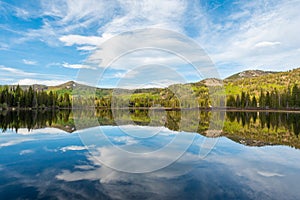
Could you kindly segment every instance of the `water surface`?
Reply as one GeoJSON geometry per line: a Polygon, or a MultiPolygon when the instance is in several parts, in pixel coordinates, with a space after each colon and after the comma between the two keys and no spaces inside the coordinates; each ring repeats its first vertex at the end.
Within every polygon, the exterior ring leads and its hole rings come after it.
{"type": "Polygon", "coordinates": [[[142,110],[122,111],[100,110],[96,112],[82,111],[72,111],[47,111],[43,112],[27,111],[1,113],[0,118],[2,133],[0,137],[0,189],[1,199],[159,199],[299,199],[300,191],[297,184],[300,177],[299,124],[299,114],[292,113],[244,112],[222,112],[170,111],[166,112],[142,110]],[[121,154],[115,152],[114,147],[134,153],[153,152],[163,148],[175,139],[179,137],[178,144],[157,157],[145,156],[141,168],[146,164],[150,168],[173,159],[191,137],[192,142],[182,156],[170,165],[149,173],[128,173],[119,171],[110,167],[120,165],[138,167],[139,163],[125,157],[121,154]],[[103,131],[111,143],[105,143],[100,137],[94,143],[99,154],[91,154],[85,140],[100,135],[99,131],[103,131]],[[209,131],[210,127],[222,127],[222,131],[209,131]],[[212,148],[210,152],[206,150],[207,145],[212,148]],[[183,116],[190,116],[186,120],[183,116]],[[98,162],[104,159],[105,163],[98,162]]]}

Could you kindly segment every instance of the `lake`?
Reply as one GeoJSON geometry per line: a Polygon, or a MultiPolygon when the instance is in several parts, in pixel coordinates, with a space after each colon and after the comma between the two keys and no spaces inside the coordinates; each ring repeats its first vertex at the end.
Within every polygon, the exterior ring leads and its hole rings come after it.
{"type": "Polygon", "coordinates": [[[144,110],[105,110],[99,110],[30,111],[0,112],[0,127],[1,131],[0,142],[0,193],[1,199],[190,199],[300,199],[300,192],[298,184],[300,179],[300,140],[298,136],[300,131],[300,114],[295,113],[267,112],[236,112],[185,110],[179,111],[144,110]]]}

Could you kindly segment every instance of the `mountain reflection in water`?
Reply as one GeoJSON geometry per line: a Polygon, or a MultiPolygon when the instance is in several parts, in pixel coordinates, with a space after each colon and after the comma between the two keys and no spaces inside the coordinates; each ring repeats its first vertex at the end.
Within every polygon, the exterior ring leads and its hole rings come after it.
{"type": "Polygon", "coordinates": [[[30,130],[48,127],[54,127],[71,133],[79,129],[82,129],[99,126],[135,125],[157,127],[163,126],[171,130],[176,131],[195,132],[208,137],[224,136],[236,142],[252,146],[277,145],[285,145],[297,148],[300,148],[300,142],[298,137],[300,130],[300,113],[270,112],[231,112],[209,111],[197,111],[193,110],[177,111],[143,110],[132,110],[128,111],[122,110],[113,110],[105,109],[96,111],[86,110],[49,110],[41,112],[35,111],[25,111],[3,112],[0,115],[0,127],[4,133],[7,129],[14,129],[17,133],[19,128],[26,128],[30,130]],[[218,127],[223,130],[216,134],[208,131],[212,122],[219,123],[218,127]],[[81,119],[79,124],[75,124],[74,117],[81,119]],[[185,113],[188,119],[181,119],[185,113]],[[188,122],[182,123],[183,120],[188,122]],[[224,121],[222,119],[225,114],[224,121]]]}

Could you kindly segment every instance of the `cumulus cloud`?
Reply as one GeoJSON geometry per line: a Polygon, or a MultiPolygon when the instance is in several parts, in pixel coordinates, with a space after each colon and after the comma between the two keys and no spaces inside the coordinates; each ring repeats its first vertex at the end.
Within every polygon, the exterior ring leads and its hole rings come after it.
{"type": "MultiPolygon", "coordinates": [[[[14,7],[10,8],[17,17],[26,18],[43,18],[42,24],[37,28],[32,28],[16,33],[23,36],[16,39],[17,43],[34,40],[44,42],[51,46],[59,47],[64,46],[74,46],[81,55],[85,51],[93,51],[91,58],[102,60],[102,66],[106,64],[106,61],[122,52],[122,48],[131,46],[126,41],[129,37],[123,37],[110,47],[106,48],[105,52],[95,48],[112,37],[122,32],[145,28],[159,28],[172,30],[191,37],[204,48],[222,73],[222,77],[240,70],[258,68],[272,70],[283,70],[288,67],[299,67],[298,51],[300,44],[299,34],[300,18],[299,10],[300,6],[300,1],[267,0],[263,1],[248,2],[234,1],[236,2],[210,3],[182,0],[167,2],[145,0],[137,2],[127,1],[112,1],[108,4],[104,1],[91,0],[65,1],[54,0],[52,1],[43,1],[38,5],[40,9],[26,9],[14,7]]],[[[128,65],[118,66],[124,68],[130,67],[132,62],[139,61],[147,62],[155,60],[164,64],[168,63],[178,64],[177,60],[171,59],[167,56],[157,57],[153,55],[141,55],[128,58],[128,65]]],[[[166,47],[171,47],[175,39],[162,34],[160,40],[153,39],[152,43],[161,43],[166,47]]],[[[149,37],[151,33],[136,40],[140,44],[149,45],[143,37],[149,37]]],[[[78,69],[83,67],[76,64],[66,66],[78,69]]],[[[1,42],[0,47],[5,49],[7,44],[1,42]]]]}
{"type": "MultiPolygon", "coordinates": [[[[100,45],[87,59],[87,63],[92,63],[105,71],[102,73],[102,79],[106,79],[106,74],[109,70],[108,69],[125,71],[123,76],[117,72],[117,74],[121,80],[118,84],[118,86],[129,88],[142,87],[145,85],[149,85],[149,87],[157,87],[158,83],[160,85],[167,83],[183,83],[188,82],[188,76],[192,73],[196,76],[205,78],[216,77],[218,78],[219,76],[212,62],[203,49],[199,47],[196,43],[183,35],[178,33],[162,29],[147,29],[143,30],[138,30],[118,35],[100,45]]],[[[85,77],[91,81],[91,76],[85,77]]],[[[98,78],[94,76],[93,81],[98,78]]],[[[96,76],[95,72],[93,75],[96,76]]]]}
{"type": "Polygon", "coordinates": [[[242,13],[240,17],[226,18],[217,23],[213,23],[208,33],[198,38],[198,41],[205,46],[214,62],[219,66],[224,65],[224,69],[227,70],[226,75],[234,70],[228,67],[238,65],[240,68],[234,71],[257,68],[268,70],[284,70],[288,66],[299,67],[299,62],[296,51],[300,44],[300,40],[298,36],[300,33],[300,13],[297,11],[300,7],[300,1],[277,1],[274,4],[267,0],[265,4],[257,2],[241,3],[237,3],[238,7],[242,13]],[[224,23],[230,24],[228,27],[224,23]]]}
{"type": "MultiPolygon", "coordinates": [[[[297,67],[299,64],[295,51],[298,47],[300,43],[298,30],[300,20],[300,16],[298,12],[300,5],[298,1],[287,2],[279,0],[275,3],[268,2],[264,4],[251,2],[243,4],[238,2],[232,6],[231,15],[216,19],[216,9],[227,4],[221,4],[216,7],[208,8],[201,4],[188,3],[183,1],[174,2],[170,5],[160,4],[160,9],[157,8],[156,2],[147,3],[143,2],[139,4],[121,3],[119,6],[128,12],[124,15],[115,17],[109,22],[100,28],[101,36],[64,35],[59,39],[67,45],[99,45],[105,41],[113,35],[137,28],[151,27],[168,28],[187,34],[190,32],[184,28],[184,23],[193,22],[193,20],[198,20],[198,26],[193,23],[187,25],[194,28],[196,33],[195,38],[198,43],[203,46],[220,69],[225,65],[226,70],[230,67],[229,71],[233,70],[232,66],[240,65],[240,70],[251,68],[263,68],[268,66],[270,70],[275,70],[282,69],[283,66],[292,66],[297,67]],[[136,10],[143,11],[139,16],[136,10]],[[193,12],[193,15],[186,12],[193,12]],[[152,14],[159,13],[159,15],[152,14]]],[[[128,47],[126,38],[122,38],[105,54],[100,50],[96,51],[90,58],[100,59],[105,66],[105,59],[113,56],[112,54],[119,55],[120,51],[124,46],[128,47]]],[[[177,60],[169,59],[165,55],[161,61],[158,57],[152,57],[148,55],[149,59],[164,63],[166,62],[176,64],[177,60]]],[[[163,42],[166,48],[170,46],[172,38],[165,37],[162,33],[161,38],[158,42],[163,42]]],[[[140,55],[140,59],[144,61],[150,60],[144,55],[140,55]]],[[[129,63],[134,62],[137,57],[128,59],[129,63]]],[[[142,38],[138,43],[146,45],[142,38]]],[[[122,65],[123,69],[131,65],[126,66],[122,65]]],[[[223,77],[228,74],[224,73],[223,77]]]]}

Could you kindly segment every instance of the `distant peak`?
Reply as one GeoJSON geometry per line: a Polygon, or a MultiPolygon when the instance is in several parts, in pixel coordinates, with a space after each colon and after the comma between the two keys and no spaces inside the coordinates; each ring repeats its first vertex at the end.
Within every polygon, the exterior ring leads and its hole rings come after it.
{"type": "Polygon", "coordinates": [[[66,82],[62,84],[56,86],[52,86],[50,87],[51,89],[56,88],[61,88],[70,89],[74,89],[78,84],[76,82],[72,81],[67,81],[69,82],[66,82]]]}
{"type": "Polygon", "coordinates": [[[75,84],[77,83],[73,81],[69,81],[67,82],[63,84],[75,84]]]}
{"type": "Polygon", "coordinates": [[[201,81],[200,82],[207,86],[221,86],[223,85],[223,81],[221,79],[213,78],[209,78],[205,79],[201,81]]]}
{"type": "Polygon", "coordinates": [[[270,71],[256,70],[246,70],[241,72],[240,72],[226,78],[226,80],[232,80],[236,79],[236,80],[244,78],[249,78],[258,77],[270,74],[277,73],[275,72],[270,71]]]}

